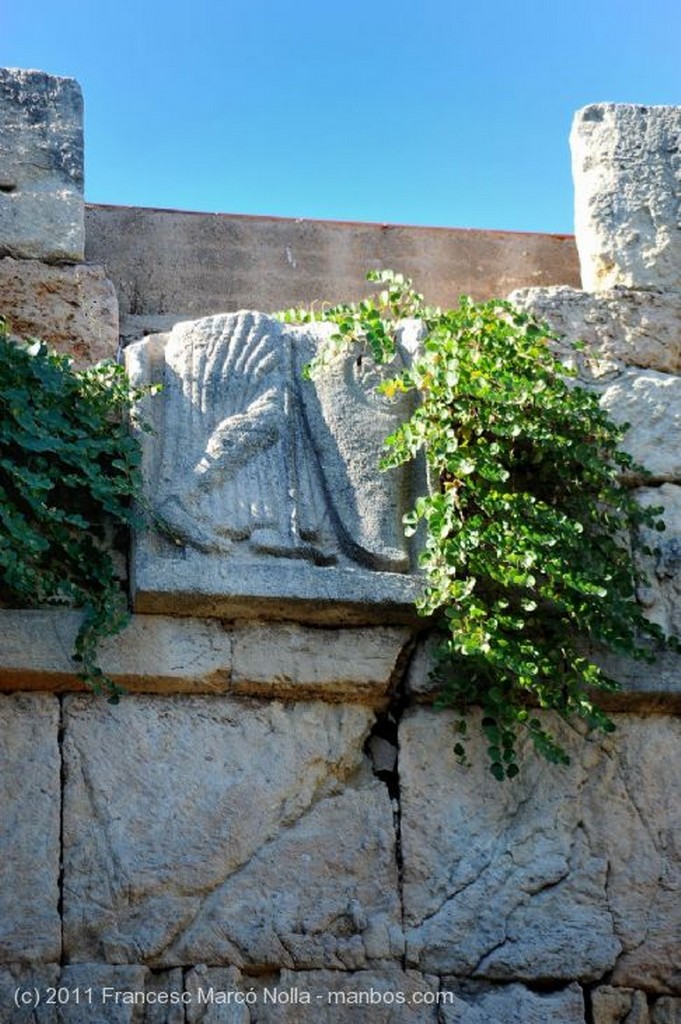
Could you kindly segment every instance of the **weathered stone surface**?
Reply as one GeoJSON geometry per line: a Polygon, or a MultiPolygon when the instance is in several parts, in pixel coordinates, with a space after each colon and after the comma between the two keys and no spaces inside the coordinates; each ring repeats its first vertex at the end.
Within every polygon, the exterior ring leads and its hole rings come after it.
{"type": "MultiPolygon", "coordinates": [[[[133,616],[129,625],[121,634],[101,641],[100,664],[120,685],[132,690],[168,692],[222,692],[228,688],[231,674],[232,636],[218,621],[179,620],[158,616],[133,616]]],[[[81,618],[80,613],[66,610],[5,610],[0,611],[0,688],[68,690],[82,687],[76,677],[77,665],[70,659],[81,618]]]]}
{"type": "Polygon", "coordinates": [[[437,1024],[439,979],[395,968],[374,972],[368,971],[346,972],[326,970],[296,972],[288,970],[256,977],[248,977],[234,968],[218,969],[201,966],[188,973],[186,986],[193,999],[188,1009],[187,1024],[264,1024],[352,1024],[359,1020],[370,1020],[379,1024],[404,1024],[418,1020],[424,1024],[437,1024]],[[207,997],[217,1000],[222,992],[226,999],[240,998],[240,1003],[222,1004],[204,1002],[207,997]]]}
{"type": "Polygon", "coordinates": [[[461,983],[454,979],[444,978],[442,984],[443,992],[457,992],[454,1003],[442,1003],[438,1020],[442,1024],[515,1024],[581,1024],[584,1020],[584,1002],[581,989],[576,984],[551,993],[535,993],[519,984],[499,986],[489,986],[461,983]]]}
{"type": "Polygon", "coordinates": [[[587,106],[575,114],[570,140],[575,191],[575,227],[583,287],[586,291],[599,291],[617,286],[681,290],[681,219],[679,215],[679,193],[681,189],[681,107],[654,107],[606,103],[587,106]]]}
{"type": "Polygon", "coordinates": [[[662,519],[666,526],[665,532],[652,531],[647,528],[641,531],[643,544],[657,552],[652,556],[641,556],[640,561],[649,585],[640,585],[637,591],[637,597],[646,608],[648,617],[659,624],[667,635],[681,636],[681,485],[665,484],[658,488],[644,488],[639,491],[639,503],[645,507],[664,507],[662,519]]]}
{"type": "Polygon", "coordinates": [[[652,1008],[651,1019],[652,1024],[681,1024],[681,998],[663,996],[655,1001],[652,1008]]]}
{"type": "Polygon", "coordinates": [[[58,909],[60,844],[60,761],[58,745],[59,709],[57,698],[45,695],[0,696],[0,773],[3,783],[0,793],[0,855],[3,867],[3,883],[0,889],[0,963],[58,961],[61,954],[61,933],[58,909]]]}
{"type": "Polygon", "coordinates": [[[21,338],[31,337],[40,338],[58,351],[73,357],[77,366],[91,365],[103,359],[115,359],[119,344],[117,298],[112,284],[105,276],[102,268],[94,265],[54,266],[33,260],[19,260],[8,257],[0,260],[0,312],[9,322],[12,333],[21,338]]]}
{"type": "Polygon", "coordinates": [[[429,971],[498,980],[594,980],[611,970],[612,984],[670,993],[679,984],[677,956],[681,912],[678,840],[681,826],[678,798],[681,721],[670,717],[614,716],[618,729],[611,737],[585,739],[558,722],[555,728],[573,760],[568,768],[555,767],[529,756],[520,777],[511,784],[498,784],[489,773],[483,740],[470,740],[471,768],[458,766],[453,750],[453,714],[421,708],[406,715],[400,730],[401,821],[408,965],[429,971]]]}
{"type": "Polygon", "coordinates": [[[647,1000],[645,994],[628,988],[615,988],[611,986],[602,986],[593,990],[591,994],[592,1013],[595,1024],[650,1024],[650,1017],[647,1000]]]}
{"type": "MultiPolygon", "coordinates": [[[[100,1020],[110,1024],[147,1024],[150,1018],[146,1015],[145,990],[149,974],[143,966],[135,965],[114,966],[103,963],[68,964],[62,969],[58,985],[71,992],[78,991],[81,995],[77,1001],[75,997],[59,1009],[59,1024],[90,1024],[94,1021],[100,1020]]],[[[170,1024],[171,1019],[164,1016],[160,1018],[163,1024],[170,1024]]],[[[177,1016],[174,1020],[179,1024],[177,1016]]]]}
{"type": "Polygon", "coordinates": [[[681,377],[649,370],[642,372],[633,370],[626,372],[603,389],[600,403],[617,424],[629,423],[629,427],[621,447],[630,453],[636,462],[644,466],[658,482],[681,482],[681,377]]]}
{"type": "Polygon", "coordinates": [[[304,383],[301,369],[330,331],[329,324],[290,329],[261,314],[244,312],[180,324],[168,335],[159,335],[127,348],[128,365],[135,383],[163,383],[163,394],[149,401],[145,410],[158,434],[142,438],[148,499],[165,533],[150,529],[137,538],[133,562],[133,595],[138,611],[249,617],[297,618],[325,623],[414,618],[412,602],[419,585],[413,573],[415,554],[404,538],[400,521],[411,500],[412,473],[404,467],[384,475],[377,471],[382,442],[399,421],[398,411],[374,398],[372,373],[352,359],[344,359],[325,384],[304,383]]]}
{"type": "MultiPolygon", "coordinates": [[[[236,967],[214,968],[201,964],[187,972],[185,985],[189,1000],[186,1010],[186,1024],[252,1024],[251,1010],[259,1007],[261,995],[257,978],[245,977],[236,967]]],[[[257,1008],[255,1014],[257,1019],[257,1008]]]]}
{"type": "Polygon", "coordinates": [[[57,1024],[57,1005],[47,1004],[44,998],[40,1000],[39,1005],[35,1005],[35,989],[44,995],[48,988],[57,986],[60,967],[56,964],[43,964],[28,966],[19,963],[0,965],[0,1018],[4,1024],[57,1024]]]}
{"type": "Polygon", "coordinates": [[[370,774],[362,750],[373,716],[369,709],[316,703],[288,705],[222,698],[128,698],[115,708],[95,699],[67,697],[65,710],[64,891],[65,944],[70,960],[140,961],[160,968],[192,963],[353,969],[394,959],[402,950],[391,804],[385,787],[370,774]]]}
{"type": "Polygon", "coordinates": [[[547,321],[554,331],[566,339],[566,344],[557,347],[561,355],[573,361],[577,358],[586,361],[586,371],[589,377],[598,377],[621,368],[622,364],[638,366],[668,373],[681,373],[681,302],[677,293],[665,293],[617,288],[595,294],[567,287],[521,289],[508,297],[516,306],[535,315],[538,319],[547,321]],[[583,354],[577,357],[569,342],[583,340],[587,346],[583,354]]]}
{"type": "MultiPolygon", "coordinates": [[[[123,965],[115,966],[99,963],[80,963],[61,966],[53,964],[28,966],[12,965],[0,967],[0,1011],[3,1024],[133,1024],[185,1024],[185,1005],[190,1010],[192,993],[186,993],[182,969],[153,972],[140,965],[123,965]]],[[[225,1017],[217,1017],[221,1024],[225,1017]]]]}
{"type": "Polygon", "coordinates": [[[291,623],[243,623],[234,633],[232,688],[234,692],[301,699],[305,696],[362,699],[379,703],[389,692],[401,656],[409,639],[409,630],[397,627],[333,630],[310,629],[291,623]]]}
{"type": "Polygon", "coordinates": [[[19,257],[55,261],[63,260],[77,262],[84,259],[84,239],[82,94],[74,79],[56,77],[40,71],[0,68],[0,149],[3,155],[0,170],[0,253],[19,257]]]}

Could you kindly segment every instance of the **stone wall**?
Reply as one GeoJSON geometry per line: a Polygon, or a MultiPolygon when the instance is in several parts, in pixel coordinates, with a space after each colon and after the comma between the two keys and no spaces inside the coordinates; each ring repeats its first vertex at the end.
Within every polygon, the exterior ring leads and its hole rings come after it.
{"type": "Polygon", "coordinates": [[[430,302],[446,307],[455,305],[462,293],[481,299],[502,296],[520,286],[562,284],[578,286],[579,272],[575,241],[571,236],[316,221],[86,205],[86,258],[103,266],[116,287],[120,304],[122,333],[127,341],[171,326],[180,320],[241,309],[258,309],[266,312],[309,303],[352,301],[366,292],[366,271],[375,268],[389,268],[410,275],[430,302]]]}
{"type": "MultiPolygon", "coordinates": [[[[102,666],[131,692],[116,706],[82,692],[69,654],[78,623],[78,612],[38,610],[0,612],[0,1021],[33,1023],[238,1024],[374,1021],[387,1024],[672,1024],[681,1021],[679,753],[681,680],[675,655],[652,666],[617,665],[623,691],[611,696],[617,731],[604,741],[554,723],[573,760],[568,769],[529,759],[519,779],[497,784],[487,770],[483,744],[471,744],[470,767],[454,758],[451,716],[430,707],[428,639],[405,611],[413,553],[398,546],[367,468],[357,464],[347,438],[330,455],[329,438],[343,434],[335,413],[380,420],[381,409],[367,411],[363,381],[331,381],[328,392],[302,400],[289,368],[307,342],[275,333],[267,317],[210,317],[130,348],[132,371],[172,381],[158,442],[144,452],[150,496],[181,542],[139,538],[132,556],[135,609],[131,627],[103,647],[102,666]],[[193,443],[173,437],[171,421],[183,415],[183,394],[220,395],[220,406],[195,424],[201,470],[217,470],[215,487],[230,510],[227,525],[209,521],[213,491],[185,484],[197,465],[193,443]],[[286,466],[276,513],[325,493],[330,513],[305,522],[277,514],[263,501],[258,459],[270,451],[274,468],[286,466]],[[230,427],[250,468],[237,485],[221,476],[219,442],[230,427]],[[361,544],[348,545],[351,507],[342,494],[358,495],[361,544]],[[225,367],[237,367],[238,395],[224,394],[225,367]],[[249,494],[247,523],[233,518],[249,494]],[[319,465],[318,480],[300,466],[319,465]]],[[[646,257],[646,278],[607,276],[607,292],[567,287],[516,292],[516,301],[545,315],[566,334],[582,333],[590,345],[579,369],[614,414],[632,423],[627,443],[655,468],[640,498],[668,505],[668,528],[649,591],[639,597],[665,627],[680,629],[679,289],[669,267],[681,265],[674,234],[646,241],[646,252],[664,251],[664,278],[650,284],[654,259],[646,257]]],[[[653,220],[656,183],[678,172],[670,139],[679,139],[679,111],[591,106],[576,116],[575,134],[589,133],[593,153],[616,152],[618,168],[637,157],[654,165],[662,135],[672,171],[630,177],[616,230],[597,222],[590,236],[629,239],[636,225],[653,220]]],[[[144,254],[159,213],[86,210],[86,225],[106,225],[114,256],[105,271],[115,280],[126,316],[169,329],[179,313],[217,313],[217,308],[192,308],[197,295],[179,274],[167,305],[151,276],[135,313],[124,280],[142,280],[146,258],[132,254],[129,277],[116,234],[126,217],[137,216],[149,233],[140,232],[144,254]]],[[[3,119],[14,125],[26,104],[40,102],[44,123],[66,123],[53,104],[74,108],[74,85],[38,74],[2,72],[3,119]]],[[[3,260],[47,281],[46,274],[86,274],[60,234],[49,248],[19,248],[14,235],[3,260]]],[[[307,226],[326,238],[378,237],[379,228],[307,226]]],[[[36,287],[38,317],[58,316],[60,291],[36,287]]],[[[502,268],[509,285],[531,284],[522,264],[502,268]]],[[[437,265],[439,237],[422,235],[423,257],[437,265]]],[[[287,225],[276,246],[252,260],[278,260],[287,225]]],[[[85,316],[84,292],[71,298],[73,316],[85,316]]],[[[0,196],[21,199],[21,175],[0,196]]],[[[400,479],[387,480],[391,503],[403,491],[400,479]]],[[[316,296],[272,296],[274,306],[316,296]]],[[[597,257],[580,235],[583,263],[597,257]]],[[[83,358],[96,354],[85,327],[83,358]]],[[[618,265],[618,244],[611,243],[606,262],[618,265]]],[[[596,212],[614,207],[579,199],[596,212]]]]}

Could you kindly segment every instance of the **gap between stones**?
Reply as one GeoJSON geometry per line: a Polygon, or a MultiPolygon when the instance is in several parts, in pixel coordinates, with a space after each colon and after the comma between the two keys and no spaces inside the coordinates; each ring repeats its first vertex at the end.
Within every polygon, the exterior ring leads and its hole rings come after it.
{"type": "Polygon", "coordinates": [[[406,682],[411,662],[416,650],[416,644],[412,643],[411,648],[403,659],[401,668],[394,681],[390,701],[385,711],[376,713],[376,720],[364,747],[365,752],[371,763],[374,775],[386,786],[391,803],[395,836],[395,853],[397,880],[397,889],[400,911],[400,923],[405,940],[400,963],[403,971],[407,970],[404,887],[404,864],[402,842],[402,823],[401,784],[399,768],[399,730],[404,713],[410,703],[406,690],[406,682]]]}

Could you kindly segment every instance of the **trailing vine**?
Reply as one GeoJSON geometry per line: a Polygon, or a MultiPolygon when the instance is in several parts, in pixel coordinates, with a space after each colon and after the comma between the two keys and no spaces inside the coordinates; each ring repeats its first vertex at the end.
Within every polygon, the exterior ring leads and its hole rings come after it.
{"type": "Polygon", "coordinates": [[[140,450],[128,427],[128,415],[138,396],[122,368],[111,361],[86,370],[74,370],[68,357],[51,353],[42,342],[20,343],[11,340],[6,321],[0,317],[0,593],[3,603],[26,607],[57,603],[80,606],[84,612],[75,643],[74,659],[79,665],[79,675],[96,692],[106,692],[115,703],[121,690],[97,665],[97,647],[102,638],[119,632],[128,620],[127,596],[120,583],[107,539],[118,528],[138,525],[132,502],[140,492],[140,450]]]}
{"type": "Polygon", "coordinates": [[[458,708],[456,755],[465,762],[466,712],[472,705],[481,705],[491,771],[500,780],[518,775],[518,739],[527,733],[536,751],[552,762],[569,763],[568,755],[532,708],[552,709],[568,720],[576,715],[591,727],[611,732],[614,724],[592,699],[594,694],[619,688],[584,652],[586,639],[617,653],[652,661],[654,648],[666,641],[659,627],[645,618],[634,596],[640,580],[629,544],[643,525],[662,531],[661,508],[642,508],[622,479],[624,473],[644,473],[619,446],[624,432],[601,409],[596,395],[570,382],[571,371],[551,353],[551,329],[502,300],[478,303],[464,297],[454,310],[428,307],[408,279],[387,270],[366,275],[385,288],[363,301],[315,310],[289,310],[279,316],[287,322],[331,321],[338,328],[309,371],[317,374],[337,355],[353,348],[395,368],[393,375],[378,386],[387,397],[414,391],[419,402],[412,416],[387,439],[382,468],[397,466],[425,453],[431,487],[405,518],[406,534],[423,533],[421,564],[426,581],[417,608],[425,616],[435,616],[443,629],[434,674],[440,686],[438,705],[458,708]],[[396,361],[396,327],[403,318],[419,318],[426,332],[418,355],[406,369],[396,361]]]}

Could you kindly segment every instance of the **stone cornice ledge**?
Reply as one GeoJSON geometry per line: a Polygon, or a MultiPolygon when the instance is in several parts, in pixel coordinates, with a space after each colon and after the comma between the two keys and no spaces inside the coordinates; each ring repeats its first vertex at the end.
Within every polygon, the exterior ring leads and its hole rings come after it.
{"type": "MultiPolygon", "coordinates": [[[[237,694],[285,699],[318,699],[383,705],[403,667],[411,646],[412,631],[398,626],[333,629],[305,627],[294,623],[227,622],[212,619],[179,618],[153,615],[134,615],[124,632],[102,643],[100,665],[114,680],[129,691],[146,693],[237,694]]],[[[58,692],[84,690],[71,655],[80,619],[79,613],[67,610],[4,610],[0,611],[0,691],[39,690],[58,692]]]]}

